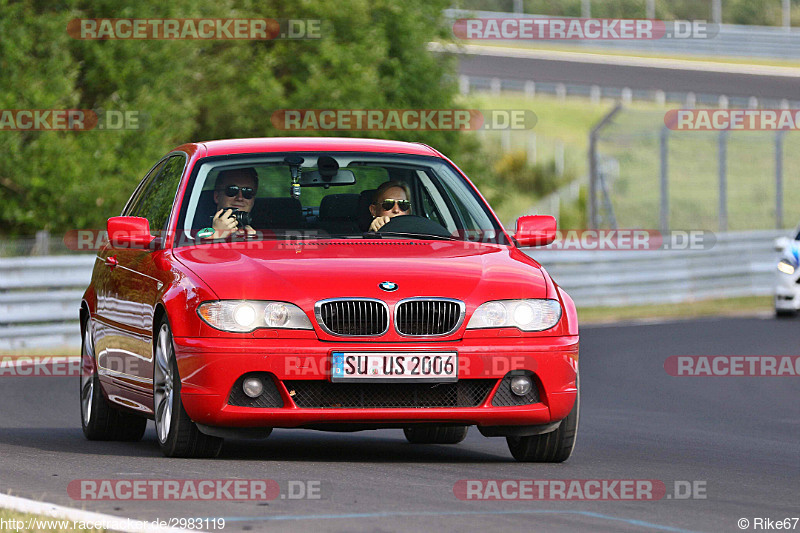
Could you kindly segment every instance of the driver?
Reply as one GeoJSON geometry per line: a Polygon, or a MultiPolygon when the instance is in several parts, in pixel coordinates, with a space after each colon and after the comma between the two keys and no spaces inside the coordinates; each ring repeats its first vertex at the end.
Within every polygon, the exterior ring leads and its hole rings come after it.
{"type": "Polygon", "coordinates": [[[373,202],[369,207],[371,213],[374,218],[369,227],[369,231],[377,231],[394,217],[411,214],[411,205],[408,185],[403,182],[397,181],[387,181],[380,185],[377,189],[373,198],[373,202]]]}
{"type": "Polygon", "coordinates": [[[248,224],[243,228],[238,228],[238,223],[235,217],[231,216],[235,210],[250,212],[254,205],[258,186],[258,178],[256,170],[251,167],[220,171],[215,182],[214,200],[218,209],[212,221],[212,228],[203,230],[210,234],[202,236],[206,238],[219,239],[227,237],[233,232],[242,233],[246,232],[249,237],[256,234],[255,230],[248,224]],[[207,230],[213,228],[213,233],[207,230]]]}

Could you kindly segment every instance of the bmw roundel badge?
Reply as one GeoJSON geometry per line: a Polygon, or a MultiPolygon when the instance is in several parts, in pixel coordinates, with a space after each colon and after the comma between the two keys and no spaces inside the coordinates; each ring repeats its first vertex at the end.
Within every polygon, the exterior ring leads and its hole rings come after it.
{"type": "Polygon", "coordinates": [[[384,281],[379,284],[379,288],[385,291],[390,292],[394,291],[398,289],[398,285],[396,283],[388,281],[384,281]]]}

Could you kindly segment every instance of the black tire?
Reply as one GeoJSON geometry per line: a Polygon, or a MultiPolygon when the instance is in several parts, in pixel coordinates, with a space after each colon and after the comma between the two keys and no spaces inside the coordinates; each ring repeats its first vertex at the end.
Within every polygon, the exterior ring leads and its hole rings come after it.
{"type": "Polygon", "coordinates": [[[82,429],[86,439],[94,441],[140,441],[147,427],[147,419],[143,417],[132,414],[113,408],[105,398],[99,380],[90,325],[87,320],[83,327],[83,338],[81,350],[80,399],[82,429]]]}
{"type": "Polygon", "coordinates": [[[580,392],[578,392],[575,403],[570,413],[561,423],[557,430],[545,434],[522,437],[506,437],[507,442],[510,452],[517,461],[524,462],[551,462],[556,463],[565,461],[569,458],[573,450],[576,439],[579,419],[580,392]]]}
{"type": "Polygon", "coordinates": [[[779,309],[775,308],[775,314],[776,318],[786,319],[793,318],[796,316],[797,312],[793,310],[779,309]]]}
{"type": "Polygon", "coordinates": [[[406,439],[413,444],[456,444],[461,442],[466,438],[469,426],[412,426],[403,429],[406,439]]]}
{"type": "Polygon", "coordinates": [[[154,374],[153,378],[154,396],[154,414],[158,441],[163,454],[168,457],[199,458],[214,458],[220,455],[224,439],[203,434],[189,417],[182,405],[180,392],[181,384],[170,327],[165,317],[163,318],[157,331],[154,346],[154,374]]]}

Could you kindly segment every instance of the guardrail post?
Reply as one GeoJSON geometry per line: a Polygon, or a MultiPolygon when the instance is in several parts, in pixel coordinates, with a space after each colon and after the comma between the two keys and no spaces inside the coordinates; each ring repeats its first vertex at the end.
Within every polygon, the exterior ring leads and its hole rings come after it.
{"type": "Polygon", "coordinates": [[[782,0],[782,20],[784,29],[788,31],[791,29],[791,0],[782,0]]]}
{"type": "Polygon", "coordinates": [[[668,184],[668,139],[669,131],[666,126],[662,126],[660,134],[660,228],[663,234],[669,231],[669,207],[668,184]]]}
{"type": "Polygon", "coordinates": [[[727,142],[728,132],[724,130],[720,132],[718,139],[718,156],[719,178],[719,231],[723,232],[727,231],[727,142]]]}
{"type": "Polygon", "coordinates": [[[776,191],[775,205],[776,229],[783,229],[783,145],[785,130],[781,130],[776,133],[775,144],[775,169],[776,191]]]}
{"type": "Polygon", "coordinates": [[[589,135],[589,192],[587,200],[588,221],[591,230],[599,228],[599,215],[597,203],[598,173],[597,148],[597,138],[599,133],[613,118],[622,108],[622,103],[617,103],[614,108],[593,127],[589,135]]]}

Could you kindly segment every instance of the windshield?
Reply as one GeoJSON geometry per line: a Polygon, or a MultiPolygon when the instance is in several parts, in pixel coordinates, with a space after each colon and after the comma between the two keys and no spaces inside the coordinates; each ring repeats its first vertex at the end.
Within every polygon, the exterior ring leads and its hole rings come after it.
{"type": "Polygon", "coordinates": [[[306,239],[341,239],[389,238],[459,240],[507,244],[501,229],[482,200],[451,165],[437,157],[340,152],[288,153],[202,159],[195,168],[180,213],[176,246],[193,245],[221,240],[306,239]],[[227,234],[211,233],[221,208],[248,212],[238,221],[237,230],[227,234]],[[376,230],[373,221],[384,216],[386,222],[376,230]]]}

